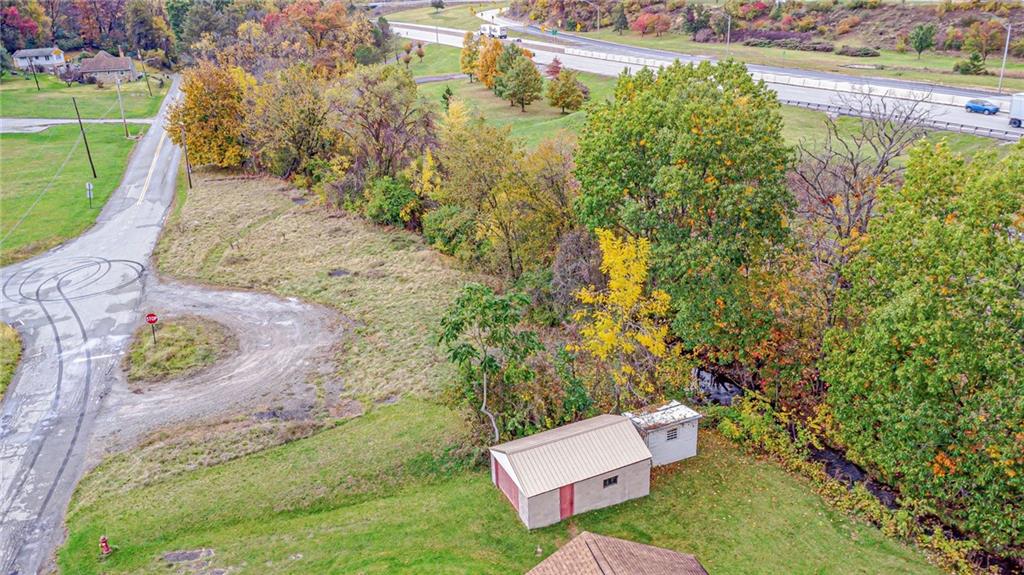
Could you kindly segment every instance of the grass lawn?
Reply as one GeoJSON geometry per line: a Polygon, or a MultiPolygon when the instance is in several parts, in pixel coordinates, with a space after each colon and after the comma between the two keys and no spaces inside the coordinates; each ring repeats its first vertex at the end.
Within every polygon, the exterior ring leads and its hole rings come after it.
{"type": "MultiPolygon", "coordinates": [[[[0,265],[27,258],[77,235],[90,226],[108,198],[120,182],[130,152],[136,141],[124,138],[122,125],[116,124],[92,124],[85,127],[98,177],[93,181],[78,125],[58,125],[35,134],[0,134],[0,200],[4,208],[0,211],[0,265]],[[94,182],[94,202],[90,210],[86,197],[85,184],[88,180],[94,182]]],[[[136,135],[144,132],[145,126],[129,125],[136,135]]]]}
{"type": "Polygon", "coordinates": [[[191,374],[214,363],[238,347],[237,343],[227,328],[213,321],[195,316],[178,316],[164,319],[157,324],[157,341],[155,345],[150,326],[140,327],[135,333],[124,361],[129,382],[154,381],[191,374]]]}
{"type": "MultiPolygon", "coordinates": [[[[57,559],[64,573],[167,573],[161,554],[171,551],[207,547],[216,552],[212,565],[239,573],[523,573],[542,559],[534,553],[538,545],[546,556],[571,537],[568,523],[528,533],[500,492],[490,485],[487,470],[466,466],[467,459],[450,457],[450,449],[465,440],[462,420],[457,413],[432,403],[411,399],[382,407],[313,436],[213,466],[200,466],[146,483],[132,473],[140,462],[118,455],[88,475],[79,488],[68,513],[69,538],[57,559]],[[94,542],[104,533],[119,548],[113,557],[99,564],[94,542]]],[[[714,432],[703,432],[700,456],[655,474],[650,497],[573,518],[571,527],[695,553],[712,573],[877,573],[938,574],[919,553],[891,540],[872,527],[854,523],[829,508],[802,482],[773,464],[744,455],[714,432]]]]}
{"type": "Polygon", "coordinates": [[[0,399],[2,399],[5,391],[12,379],[17,367],[22,351],[21,340],[17,331],[12,327],[6,323],[0,322],[0,399]]]}
{"type": "Polygon", "coordinates": [[[413,51],[413,59],[409,67],[414,77],[434,76],[461,72],[459,62],[461,50],[455,47],[433,44],[424,44],[425,56],[422,60],[418,59],[413,51]]]}
{"type": "MultiPolygon", "coordinates": [[[[82,118],[120,118],[116,88],[113,84],[98,89],[96,85],[76,84],[69,87],[62,81],[52,75],[36,74],[42,91],[37,91],[31,76],[6,76],[0,80],[0,116],[15,118],[76,118],[71,98],[75,96],[82,118]]],[[[150,81],[154,95],[150,97],[144,80],[121,84],[121,90],[126,118],[148,118],[156,115],[170,82],[165,80],[161,88],[158,78],[151,75],[150,81]]]]}
{"type": "Polygon", "coordinates": [[[440,350],[433,343],[433,332],[444,310],[463,283],[479,277],[454,269],[445,258],[429,248],[418,235],[402,230],[380,227],[353,216],[326,213],[319,206],[295,204],[290,198],[297,193],[279,179],[253,178],[218,171],[194,172],[195,187],[175,209],[180,211],[166,227],[154,256],[161,271],[182,279],[263,290],[283,296],[293,296],[334,307],[354,321],[339,356],[338,378],[342,378],[347,395],[372,400],[405,394],[432,395],[454,374],[440,350]]]}
{"type": "Polygon", "coordinates": [[[429,7],[398,11],[384,16],[390,21],[467,30],[479,30],[480,26],[484,21],[477,17],[476,13],[484,10],[507,7],[507,3],[484,3],[480,4],[464,4],[454,5],[439,11],[429,7]]]}
{"type": "MultiPolygon", "coordinates": [[[[529,146],[535,145],[543,139],[551,137],[560,130],[576,132],[582,127],[585,117],[585,111],[562,114],[559,109],[551,107],[544,99],[533,102],[523,113],[518,106],[510,106],[508,102],[497,97],[480,82],[469,83],[468,80],[455,80],[446,82],[438,82],[420,86],[419,90],[423,97],[439,102],[445,86],[449,86],[455,94],[470,104],[472,108],[492,122],[499,125],[509,125],[513,136],[520,138],[529,146]]],[[[591,89],[591,101],[599,101],[611,97],[616,79],[585,73],[580,73],[579,78],[591,89]]]]}
{"type": "MultiPolygon", "coordinates": [[[[667,33],[659,37],[652,35],[642,36],[630,31],[620,35],[609,28],[580,35],[618,43],[674,51],[687,54],[712,56],[718,58],[732,57],[745,63],[834,72],[848,75],[880,77],[954,86],[981,88],[994,90],[998,83],[998,59],[988,61],[988,66],[993,75],[981,76],[966,76],[952,73],[953,64],[961,58],[932,52],[923,54],[920,61],[912,50],[904,54],[884,49],[878,58],[853,58],[830,53],[809,52],[771,48],[761,48],[733,44],[729,47],[720,43],[699,43],[691,41],[687,35],[676,33],[667,33]],[[875,65],[884,69],[861,69],[845,67],[852,65],[875,65]]],[[[1006,92],[1024,91],[1024,79],[1007,77],[1003,84],[1006,92]]],[[[1010,58],[1007,62],[1007,72],[1011,74],[1024,74],[1024,61],[1010,58]]]]}

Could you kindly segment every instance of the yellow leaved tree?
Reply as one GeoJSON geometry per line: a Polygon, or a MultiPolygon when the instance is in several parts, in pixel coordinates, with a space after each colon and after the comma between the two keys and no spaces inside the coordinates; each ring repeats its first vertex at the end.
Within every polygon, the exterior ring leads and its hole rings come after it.
{"type": "Polygon", "coordinates": [[[597,229],[596,233],[602,255],[601,271],[607,277],[607,287],[600,290],[593,285],[577,292],[577,299],[584,307],[573,315],[579,326],[580,342],[569,347],[569,351],[577,353],[589,381],[590,395],[598,407],[619,412],[624,408],[637,407],[659,397],[656,375],[659,360],[669,354],[667,342],[668,328],[666,321],[670,306],[670,296],[660,289],[648,290],[650,243],[646,238],[617,237],[611,230],[597,229]]]}
{"type": "Polygon", "coordinates": [[[189,159],[193,165],[215,165],[221,167],[236,167],[246,159],[248,153],[243,142],[242,129],[246,107],[245,100],[247,92],[254,86],[255,81],[241,69],[233,66],[222,66],[206,61],[201,61],[198,66],[185,72],[181,90],[183,99],[170,107],[167,126],[170,139],[177,145],[181,145],[183,134],[187,139],[189,159]]]}

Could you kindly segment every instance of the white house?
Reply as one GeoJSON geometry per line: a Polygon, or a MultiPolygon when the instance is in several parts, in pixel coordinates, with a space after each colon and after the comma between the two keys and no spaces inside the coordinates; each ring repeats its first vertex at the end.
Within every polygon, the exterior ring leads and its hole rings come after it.
{"type": "Polygon", "coordinates": [[[698,424],[702,415],[677,401],[673,400],[659,407],[648,408],[634,413],[624,413],[623,415],[630,420],[639,432],[652,455],[652,464],[656,466],[663,465],[691,457],[697,455],[698,424]]]}
{"type": "Polygon", "coordinates": [[[51,71],[58,70],[66,65],[63,51],[54,45],[52,47],[16,50],[12,56],[16,67],[23,70],[27,70],[34,66],[39,70],[44,70],[51,71]]]}
{"type": "Polygon", "coordinates": [[[576,514],[648,495],[650,486],[651,454],[630,420],[616,415],[601,415],[499,445],[490,448],[492,481],[505,494],[525,525],[530,529],[551,525],[576,514]]]}

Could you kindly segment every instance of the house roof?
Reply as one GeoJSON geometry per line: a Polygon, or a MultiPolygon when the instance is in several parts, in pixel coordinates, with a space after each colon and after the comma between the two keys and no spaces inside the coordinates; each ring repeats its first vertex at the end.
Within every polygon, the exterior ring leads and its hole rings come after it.
{"type": "Polygon", "coordinates": [[[49,47],[28,49],[21,49],[14,52],[13,57],[19,58],[36,57],[48,57],[54,54],[61,54],[59,47],[53,46],[49,47]]]}
{"type": "Polygon", "coordinates": [[[666,549],[610,537],[583,532],[528,572],[527,575],[709,575],[694,556],[666,549]]]}
{"type": "Polygon", "coordinates": [[[631,422],[626,418],[615,415],[600,415],[592,418],[491,447],[492,451],[503,454],[507,457],[520,490],[529,497],[630,465],[651,458],[651,454],[631,422]]]}
{"type": "Polygon", "coordinates": [[[671,425],[675,425],[686,422],[700,419],[703,415],[675,400],[657,407],[650,407],[633,413],[629,412],[622,414],[628,418],[641,430],[648,431],[671,425]]]}
{"type": "Polygon", "coordinates": [[[125,71],[133,69],[133,64],[130,58],[126,57],[116,57],[102,50],[93,57],[81,60],[80,72],[84,74],[88,73],[103,72],[125,71]]]}

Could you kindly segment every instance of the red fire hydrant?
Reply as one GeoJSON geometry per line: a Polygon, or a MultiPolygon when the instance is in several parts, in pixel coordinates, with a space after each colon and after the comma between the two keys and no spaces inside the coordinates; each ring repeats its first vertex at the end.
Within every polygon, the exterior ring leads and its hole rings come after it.
{"type": "Polygon", "coordinates": [[[105,535],[100,537],[99,541],[99,545],[101,552],[102,556],[108,556],[112,551],[108,541],[108,539],[105,535]]]}

